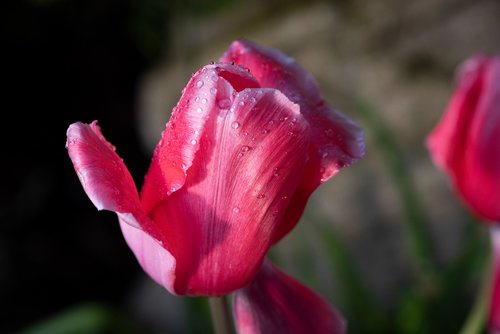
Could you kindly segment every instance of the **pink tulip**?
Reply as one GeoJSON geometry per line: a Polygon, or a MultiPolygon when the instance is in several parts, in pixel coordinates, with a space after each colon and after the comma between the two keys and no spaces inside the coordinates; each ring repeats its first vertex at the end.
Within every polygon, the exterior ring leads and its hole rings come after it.
{"type": "Polygon", "coordinates": [[[233,300],[234,317],[239,334],[260,334],[264,333],[283,334],[301,334],[318,333],[333,334],[346,333],[346,324],[342,316],[322,299],[310,290],[292,278],[280,271],[268,262],[264,262],[261,270],[253,282],[248,286],[235,292],[233,300]]]}
{"type": "Polygon", "coordinates": [[[125,238],[144,270],[156,281],[173,294],[216,296],[224,295],[248,285],[257,274],[269,248],[293,228],[299,219],[308,198],[313,190],[343,167],[362,157],[364,151],[362,130],[352,121],[327,105],[320,97],[318,88],[312,77],[292,61],[276,51],[261,48],[248,42],[239,41],[232,45],[229,52],[240,46],[248,53],[257,55],[262,63],[259,68],[241,67],[238,59],[231,64],[225,55],[220,63],[204,66],[192,76],[181,96],[154,152],[151,164],[139,196],[129,172],[111,144],[104,138],[96,121],[90,124],[73,123],[67,131],[67,148],[75,169],[86,193],[97,208],[116,212],[125,238]],[[258,69],[273,63],[272,73],[264,73],[258,69]]]}
{"type": "MultiPolygon", "coordinates": [[[[446,171],[451,179],[455,188],[465,204],[479,217],[489,223],[500,222],[500,56],[492,57],[477,55],[464,62],[459,68],[457,86],[446,111],[439,123],[427,139],[427,145],[436,164],[446,171]]],[[[492,231],[493,265],[492,288],[488,322],[490,333],[500,333],[500,236],[497,228],[493,226],[492,231]]]]}
{"type": "Polygon", "coordinates": [[[446,112],[442,117],[439,123],[427,139],[427,145],[436,164],[447,172],[459,194],[472,211],[480,217],[489,221],[500,221],[500,56],[489,58],[485,56],[479,55],[466,61],[460,68],[457,85],[446,112]]]}

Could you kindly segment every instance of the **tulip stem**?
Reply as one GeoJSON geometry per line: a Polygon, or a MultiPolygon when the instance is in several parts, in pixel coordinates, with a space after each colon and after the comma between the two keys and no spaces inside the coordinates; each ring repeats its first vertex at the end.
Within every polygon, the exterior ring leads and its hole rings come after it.
{"type": "Polygon", "coordinates": [[[211,312],[211,316],[215,334],[232,334],[232,320],[229,308],[227,302],[226,295],[221,297],[209,297],[209,303],[211,312]]]}
{"type": "Polygon", "coordinates": [[[477,295],[474,303],[469,314],[466,319],[459,334],[479,334],[483,333],[484,325],[485,327],[486,316],[490,299],[491,291],[490,287],[491,283],[491,272],[489,267],[487,267],[484,273],[484,276],[481,282],[481,285],[477,295]]]}

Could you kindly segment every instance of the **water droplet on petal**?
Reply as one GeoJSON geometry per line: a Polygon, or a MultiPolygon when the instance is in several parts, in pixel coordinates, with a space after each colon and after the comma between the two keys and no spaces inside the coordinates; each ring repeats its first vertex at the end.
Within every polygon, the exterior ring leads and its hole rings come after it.
{"type": "Polygon", "coordinates": [[[245,145],[241,147],[241,152],[246,153],[244,152],[248,152],[251,148],[249,146],[245,145]]]}
{"type": "Polygon", "coordinates": [[[334,135],[334,130],[330,128],[329,128],[324,131],[325,135],[326,136],[330,138],[332,138],[334,135]]]}
{"type": "Polygon", "coordinates": [[[210,89],[211,94],[215,95],[217,92],[217,88],[213,87],[210,89]]]}
{"type": "Polygon", "coordinates": [[[218,80],[218,76],[214,75],[213,76],[212,74],[211,79],[213,82],[217,82],[218,80]]]}
{"type": "Polygon", "coordinates": [[[245,104],[245,102],[244,101],[240,101],[239,104],[240,106],[244,106],[245,104]]]}
{"type": "Polygon", "coordinates": [[[195,102],[199,102],[200,98],[198,97],[196,97],[195,100],[195,102]]]}
{"type": "Polygon", "coordinates": [[[204,98],[200,101],[204,104],[206,104],[208,102],[206,98],[204,98]]]}
{"type": "Polygon", "coordinates": [[[261,193],[257,195],[258,200],[259,199],[261,199],[265,198],[265,194],[261,193]]]}
{"type": "Polygon", "coordinates": [[[218,106],[222,109],[226,109],[230,107],[231,105],[231,101],[229,99],[225,98],[226,99],[222,99],[218,101],[218,106]]]}
{"type": "Polygon", "coordinates": [[[233,129],[238,129],[240,125],[238,122],[233,122],[231,126],[233,129]]]}
{"type": "Polygon", "coordinates": [[[281,174],[279,174],[279,169],[278,168],[274,168],[273,170],[273,174],[276,178],[277,177],[281,174]]]}
{"type": "Polygon", "coordinates": [[[198,109],[197,107],[197,112],[200,113],[202,113],[203,110],[200,106],[198,109]]]}
{"type": "Polygon", "coordinates": [[[250,100],[250,103],[255,103],[256,101],[256,100],[253,96],[250,100]]]}
{"type": "Polygon", "coordinates": [[[283,200],[285,200],[289,197],[287,195],[283,195],[281,198],[283,200]]]}
{"type": "Polygon", "coordinates": [[[204,82],[200,80],[198,82],[197,80],[196,86],[197,88],[201,88],[204,84],[204,82]]]}
{"type": "Polygon", "coordinates": [[[194,139],[192,141],[191,139],[191,144],[194,145],[198,142],[194,139]]]}
{"type": "Polygon", "coordinates": [[[239,213],[240,209],[237,207],[233,207],[232,211],[235,213],[239,213]]]}

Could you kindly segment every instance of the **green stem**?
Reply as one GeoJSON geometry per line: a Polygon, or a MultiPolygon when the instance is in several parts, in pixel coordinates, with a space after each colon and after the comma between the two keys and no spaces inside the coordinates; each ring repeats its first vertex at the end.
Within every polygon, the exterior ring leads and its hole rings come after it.
{"type": "Polygon", "coordinates": [[[478,334],[483,333],[485,323],[486,319],[486,315],[490,299],[491,271],[489,270],[489,266],[487,266],[487,270],[485,270],[485,275],[482,281],[481,286],[473,306],[462,328],[458,334],[478,334]]]}
{"type": "Polygon", "coordinates": [[[209,302],[211,313],[212,321],[214,329],[215,334],[232,334],[232,320],[229,308],[227,303],[226,296],[221,297],[210,297],[209,302]]]}

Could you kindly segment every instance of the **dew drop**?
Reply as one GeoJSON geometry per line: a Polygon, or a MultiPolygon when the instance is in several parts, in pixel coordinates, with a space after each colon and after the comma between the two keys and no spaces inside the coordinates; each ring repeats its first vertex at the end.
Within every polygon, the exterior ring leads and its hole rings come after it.
{"type": "Polygon", "coordinates": [[[324,152],[322,155],[322,158],[325,158],[329,155],[328,152],[324,152]]]}
{"type": "Polygon", "coordinates": [[[195,100],[195,102],[199,102],[200,98],[198,97],[196,97],[195,100]]]}
{"type": "Polygon", "coordinates": [[[244,101],[240,101],[239,104],[240,106],[244,106],[245,104],[245,102],[244,101]]]}
{"type": "Polygon", "coordinates": [[[226,109],[230,107],[231,106],[231,102],[230,100],[226,98],[227,99],[222,99],[218,101],[218,106],[222,109],[226,109]]]}
{"type": "Polygon", "coordinates": [[[324,132],[326,137],[332,138],[334,135],[334,130],[330,128],[326,129],[324,132]]]}
{"type": "Polygon", "coordinates": [[[281,174],[279,174],[279,170],[277,167],[273,169],[273,174],[276,178],[277,177],[281,174]]]}
{"type": "Polygon", "coordinates": [[[211,79],[213,82],[217,82],[218,81],[218,77],[216,75],[212,75],[211,78],[211,79]]]}
{"type": "Polygon", "coordinates": [[[215,95],[217,92],[217,88],[213,87],[210,89],[211,94],[215,95]]]}
{"type": "Polygon", "coordinates": [[[289,197],[287,195],[283,195],[281,198],[283,200],[285,200],[289,197]]]}
{"type": "Polygon", "coordinates": [[[197,107],[197,112],[200,113],[202,113],[203,110],[200,106],[198,109],[197,107]]]}
{"type": "Polygon", "coordinates": [[[259,199],[261,199],[265,198],[265,194],[261,193],[257,195],[258,200],[259,199]]]}
{"type": "Polygon", "coordinates": [[[246,153],[244,152],[248,152],[251,148],[249,146],[245,145],[241,147],[241,152],[246,153]]]}
{"type": "Polygon", "coordinates": [[[199,88],[203,87],[204,83],[203,81],[199,80],[198,82],[197,80],[196,87],[199,88]]]}
{"type": "Polygon", "coordinates": [[[191,144],[194,145],[198,142],[194,139],[192,141],[191,139],[191,144]]]}
{"type": "Polygon", "coordinates": [[[256,101],[256,100],[253,96],[250,100],[250,103],[255,103],[256,101]]]}
{"type": "Polygon", "coordinates": [[[206,98],[204,98],[200,101],[204,104],[206,104],[208,102],[206,98]]]}
{"type": "Polygon", "coordinates": [[[235,213],[239,213],[240,209],[237,207],[233,207],[232,211],[235,213]]]}
{"type": "Polygon", "coordinates": [[[231,126],[233,129],[238,129],[240,125],[238,122],[233,122],[231,126]]]}

